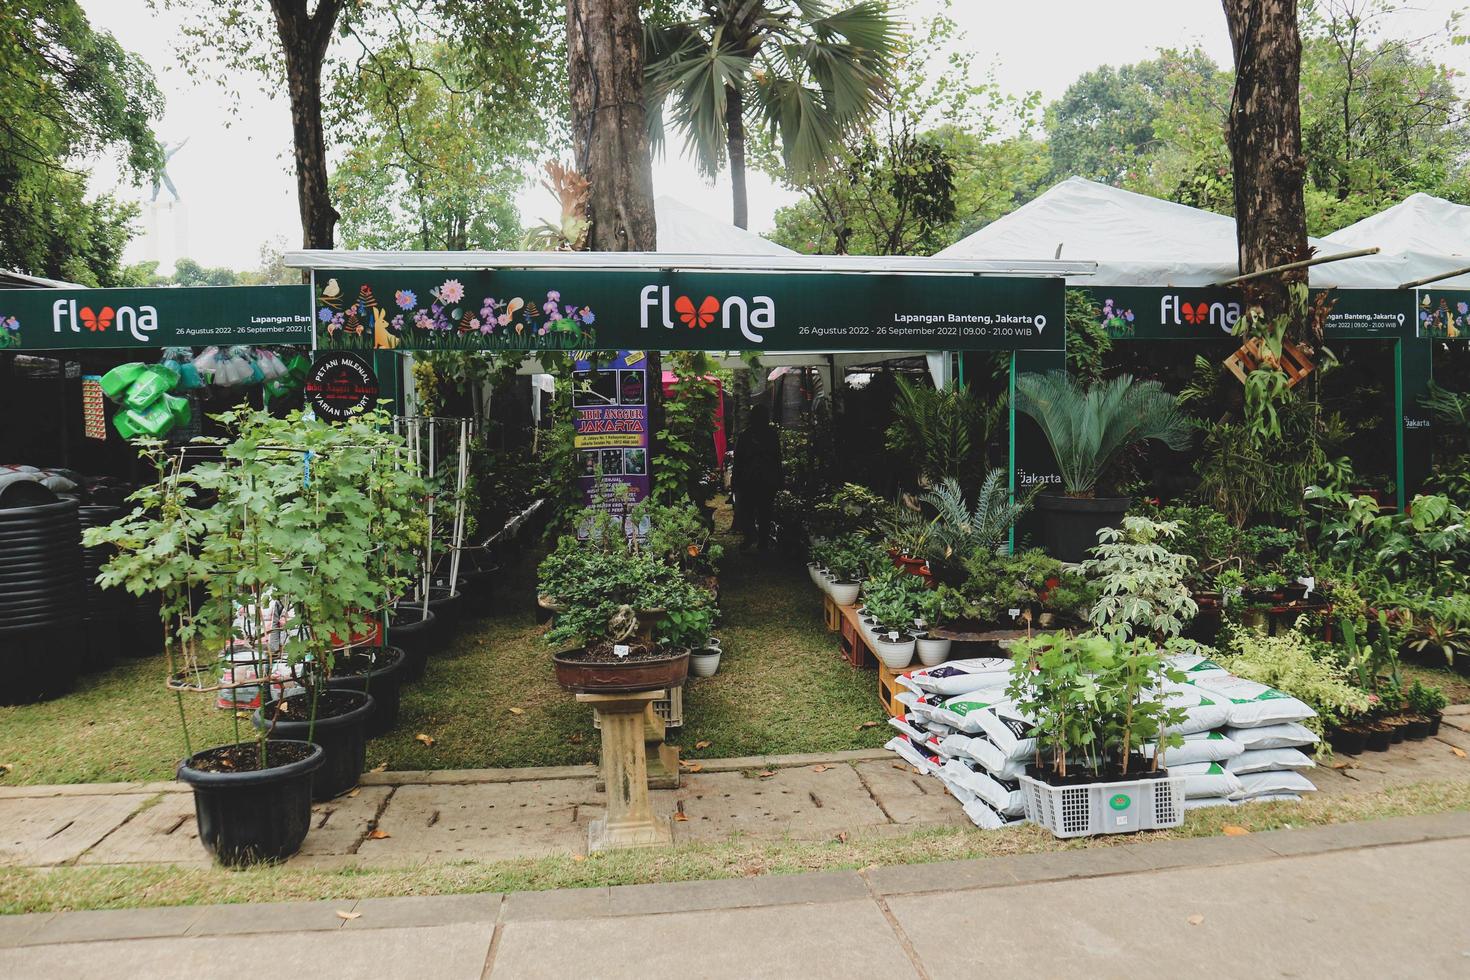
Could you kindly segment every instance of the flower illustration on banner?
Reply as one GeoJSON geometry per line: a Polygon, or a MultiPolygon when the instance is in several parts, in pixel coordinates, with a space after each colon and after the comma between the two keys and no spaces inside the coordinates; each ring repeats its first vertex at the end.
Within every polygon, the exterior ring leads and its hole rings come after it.
{"type": "Polygon", "coordinates": [[[1110,337],[1131,337],[1134,332],[1132,325],[1135,319],[1133,311],[1116,306],[1112,298],[1107,298],[1104,302],[1101,314],[1100,324],[1110,337]]]}
{"type": "Polygon", "coordinates": [[[13,316],[0,315],[0,348],[3,348],[20,345],[20,339],[19,335],[20,323],[17,317],[13,316]]]}
{"type": "Polygon", "coordinates": [[[324,306],[317,311],[317,319],[323,323],[330,323],[335,315],[333,310],[324,306]]]}
{"type": "Polygon", "coordinates": [[[437,294],[440,302],[446,305],[452,305],[459,302],[464,297],[464,285],[457,279],[447,279],[440,287],[437,294]]]}
{"type": "Polygon", "coordinates": [[[395,301],[399,308],[403,310],[411,310],[417,303],[417,296],[413,291],[407,290],[399,290],[395,292],[395,301]]]}

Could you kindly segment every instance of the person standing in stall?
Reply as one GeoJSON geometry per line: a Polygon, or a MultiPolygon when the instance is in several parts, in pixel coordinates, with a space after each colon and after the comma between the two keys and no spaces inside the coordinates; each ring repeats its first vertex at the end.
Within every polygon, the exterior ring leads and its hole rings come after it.
{"type": "Polygon", "coordinates": [[[735,525],[743,534],[742,551],[757,544],[764,550],[772,540],[775,497],[783,482],[781,451],[778,430],[771,424],[769,408],[763,403],[752,407],[747,425],[736,443],[732,486],[735,496],[735,525]]]}

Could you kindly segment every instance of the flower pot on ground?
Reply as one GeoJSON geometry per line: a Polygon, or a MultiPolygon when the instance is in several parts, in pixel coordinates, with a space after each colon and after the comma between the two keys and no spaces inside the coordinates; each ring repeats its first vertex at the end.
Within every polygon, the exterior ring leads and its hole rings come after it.
{"type": "Polygon", "coordinates": [[[317,694],[313,706],[313,695],[308,692],[266,702],[252,715],[252,722],[257,729],[265,733],[268,741],[310,741],[321,747],[324,757],[312,781],[312,800],[323,801],[335,798],[356,786],[364,767],[367,726],[375,707],[373,696],[361,691],[328,689],[317,694]]]}
{"type": "Polygon", "coordinates": [[[463,610],[463,595],[456,589],[452,590],[446,587],[431,587],[428,592],[428,607],[438,621],[442,640],[447,642],[458,628],[463,610]]]}
{"type": "Polygon", "coordinates": [[[194,796],[198,837],[206,850],[225,866],[238,866],[283,860],[298,851],[310,827],[313,777],[323,764],[325,754],[319,746],[307,742],[273,741],[265,743],[265,766],[261,766],[261,746],[254,743],[218,747],[199,752],[179,764],[177,778],[191,787],[194,796]]]}
{"type": "Polygon", "coordinates": [[[403,649],[393,646],[356,647],[335,657],[331,673],[327,680],[327,689],[362,691],[371,695],[375,703],[375,708],[368,722],[366,731],[369,738],[386,734],[396,725],[399,715],[402,685],[406,674],[408,659],[403,649]]]}
{"type": "Polygon", "coordinates": [[[1442,713],[1448,702],[1447,698],[1439,687],[1425,684],[1416,680],[1405,693],[1405,700],[1409,710],[1424,720],[1423,725],[1416,729],[1416,737],[1431,737],[1437,735],[1442,721],[1442,713]],[[1417,734],[1422,731],[1422,735],[1417,734]]]}
{"type": "Polygon", "coordinates": [[[424,675],[429,657],[437,650],[440,639],[437,618],[432,611],[425,611],[421,604],[401,602],[392,607],[389,617],[388,638],[390,644],[403,650],[406,656],[402,681],[406,683],[416,681],[424,675]]]}
{"type": "Polygon", "coordinates": [[[1334,728],[1328,732],[1328,741],[1335,753],[1350,755],[1357,755],[1366,750],[1369,731],[1361,725],[1350,724],[1334,728]]]}
{"type": "Polygon", "coordinates": [[[1387,752],[1392,742],[1393,727],[1378,721],[1369,721],[1364,726],[1366,730],[1365,750],[1371,752],[1387,752]]]}
{"type": "Polygon", "coordinates": [[[723,650],[718,646],[706,646],[701,648],[692,649],[690,653],[690,660],[689,673],[696,677],[706,678],[714,676],[718,670],[723,650]]]}
{"type": "Polygon", "coordinates": [[[1178,451],[1188,447],[1192,428],[1173,397],[1154,381],[1137,381],[1127,374],[1087,387],[1061,371],[1044,374],[1024,374],[1016,379],[1016,409],[1034,418],[1048,441],[1062,479],[1062,495],[1038,495],[1036,508],[1043,518],[1042,537],[1051,555],[1065,562],[1079,562],[1086,558],[1100,528],[1117,525],[1127,508],[1127,498],[1097,494],[1097,488],[1120,451],[1147,440],[1158,440],[1178,451]]]}

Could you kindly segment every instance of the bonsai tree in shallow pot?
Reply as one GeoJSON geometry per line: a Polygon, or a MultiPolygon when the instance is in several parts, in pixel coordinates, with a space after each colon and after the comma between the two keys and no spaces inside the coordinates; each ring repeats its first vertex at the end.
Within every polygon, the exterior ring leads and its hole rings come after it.
{"type": "Polygon", "coordinates": [[[1099,528],[1117,525],[1132,502],[1127,496],[1098,496],[1098,487],[1121,451],[1148,440],[1159,440],[1172,449],[1181,450],[1189,445],[1192,426],[1171,395],[1156,381],[1138,381],[1126,374],[1086,387],[1060,371],[1043,374],[1024,374],[1016,379],[1016,409],[1036,420],[1050,446],[1062,479],[1062,493],[1039,493],[1035,504],[1044,519],[1042,533],[1048,552],[1064,562],[1081,562],[1096,542],[1099,528]]]}

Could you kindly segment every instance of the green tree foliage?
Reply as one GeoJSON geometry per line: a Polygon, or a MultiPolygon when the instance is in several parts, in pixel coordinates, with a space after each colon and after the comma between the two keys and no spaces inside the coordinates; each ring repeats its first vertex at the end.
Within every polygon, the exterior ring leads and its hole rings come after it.
{"type": "MultiPolygon", "coordinates": [[[[368,139],[349,141],[330,183],[341,217],[341,241],[346,248],[463,250],[516,248],[522,235],[513,199],[523,180],[523,171],[540,144],[526,141],[526,128],[514,125],[473,87],[475,83],[445,44],[440,43],[402,54],[402,59],[372,55],[355,70],[340,77],[333,102],[335,131],[361,127],[371,134],[368,139]]],[[[532,113],[529,128],[545,130],[532,113]]]]}
{"type": "Polygon", "coordinates": [[[121,276],[121,253],[130,237],[134,208],[105,195],[88,199],[81,161],[99,155],[120,155],[125,174],[138,180],[161,167],[162,154],[150,124],[161,113],[162,101],[147,67],[107,33],[94,31],[76,0],[19,0],[0,8],[0,145],[0,264],[27,273],[95,285],[114,285],[121,276]]]}
{"type": "Polygon", "coordinates": [[[824,169],[836,154],[844,136],[863,128],[884,100],[900,47],[901,27],[881,0],[859,0],[841,8],[824,0],[706,0],[692,19],[650,24],[645,32],[646,94],[654,146],[662,146],[665,105],[701,170],[712,177],[729,163],[734,195],[734,223],[743,229],[748,223],[745,183],[746,125],[769,128],[777,141],[786,169],[804,179],[824,169]]]}
{"type": "MultiPolygon", "coordinates": [[[[1302,5],[1302,143],[1307,160],[1306,202],[1309,233],[1323,236],[1419,191],[1461,201],[1470,200],[1470,105],[1457,91],[1453,72],[1437,60],[1443,37],[1401,38],[1388,33],[1394,13],[1406,8],[1395,0],[1320,0],[1302,5]]],[[[1076,175],[1222,213],[1233,211],[1232,176],[1224,134],[1233,76],[1199,50],[1163,51],[1154,59],[1119,67],[1106,66],[1083,75],[1045,112],[1053,180],[1076,175]]]]}
{"type": "Polygon", "coordinates": [[[831,168],[804,177],[787,169],[769,140],[757,140],[759,166],[806,197],[777,213],[774,241],[808,254],[930,255],[1031,198],[1043,183],[1047,172],[1045,147],[1025,135],[1033,121],[1037,95],[1007,96],[993,80],[971,82],[973,59],[951,18],[940,16],[928,21],[903,47],[890,96],[870,127],[848,134],[835,148],[831,168]]]}

